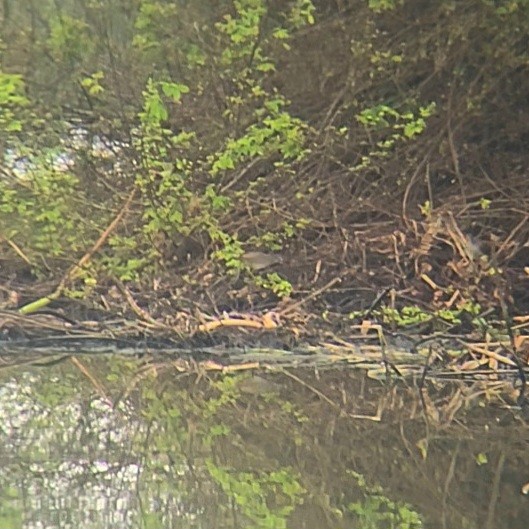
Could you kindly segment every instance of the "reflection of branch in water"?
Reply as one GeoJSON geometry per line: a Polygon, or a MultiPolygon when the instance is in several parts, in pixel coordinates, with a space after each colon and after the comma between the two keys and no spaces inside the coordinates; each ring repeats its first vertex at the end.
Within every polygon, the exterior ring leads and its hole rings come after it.
{"type": "Polygon", "coordinates": [[[26,354],[18,352],[15,354],[0,355],[0,370],[13,367],[28,365],[39,367],[52,367],[63,362],[64,361],[69,359],[71,355],[67,354],[45,356],[43,360],[43,355],[39,352],[29,352],[26,354]]]}
{"type": "Polygon", "coordinates": [[[283,369],[279,371],[284,374],[308,389],[314,393],[334,408],[340,411],[340,413],[345,413],[349,417],[357,419],[365,419],[374,421],[378,422],[381,420],[382,402],[380,402],[376,414],[372,416],[370,415],[353,414],[349,413],[343,411],[341,407],[324,394],[314,387],[310,385],[295,375],[283,369]]]}

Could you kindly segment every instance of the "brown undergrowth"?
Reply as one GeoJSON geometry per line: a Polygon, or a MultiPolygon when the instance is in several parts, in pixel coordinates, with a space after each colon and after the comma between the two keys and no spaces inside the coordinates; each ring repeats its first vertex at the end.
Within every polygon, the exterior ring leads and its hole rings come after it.
{"type": "MultiPolygon", "coordinates": [[[[526,172],[529,107],[526,96],[527,64],[522,32],[499,32],[497,28],[517,23],[513,15],[497,12],[489,5],[408,2],[384,14],[376,14],[352,1],[318,5],[318,24],[298,30],[293,40],[291,56],[280,61],[272,83],[290,100],[290,112],[308,122],[308,155],[284,169],[273,155],[243,160],[235,169],[217,174],[214,186],[235,204],[218,222],[223,231],[240,241],[261,241],[287,223],[300,228],[281,240],[281,259],[270,270],[292,285],[292,294],[279,298],[255,279],[268,274],[244,269],[233,275],[215,256],[220,244],[198,229],[185,236],[161,230],[150,239],[153,268],[136,280],[124,281],[107,272],[93,289],[78,288],[87,294],[81,302],[55,298],[47,311],[22,319],[15,312],[2,315],[2,327],[8,336],[20,329],[32,336],[42,318],[42,331],[146,337],[212,345],[272,344],[288,349],[301,344],[318,345],[362,339],[362,329],[382,325],[383,332],[414,337],[410,345],[431,335],[465,342],[459,368],[480,367],[495,360],[512,368],[513,357],[525,364],[526,316],[529,312],[529,195],[526,172]],[[407,108],[436,104],[421,133],[406,138],[390,121],[371,128],[358,121],[361,111],[394,101],[402,118],[407,108]]],[[[89,245],[73,262],[47,265],[52,278],[38,279],[26,262],[24,248],[2,239],[1,304],[6,311],[16,311],[32,302],[76,290],[75,264],[98,258],[89,245]]],[[[132,203],[117,224],[112,220],[100,234],[132,234],[141,224],[143,202],[134,194],[135,179],[122,177],[112,189],[114,219],[129,195],[132,203]]],[[[193,111],[204,127],[216,111],[209,98],[197,104],[192,101],[172,119],[191,123],[193,111]]],[[[198,192],[208,179],[197,170],[191,191],[198,192]]],[[[186,214],[192,215],[201,203],[190,200],[186,214]]],[[[93,164],[92,172],[102,178],[106,167],[93,164]]]]}

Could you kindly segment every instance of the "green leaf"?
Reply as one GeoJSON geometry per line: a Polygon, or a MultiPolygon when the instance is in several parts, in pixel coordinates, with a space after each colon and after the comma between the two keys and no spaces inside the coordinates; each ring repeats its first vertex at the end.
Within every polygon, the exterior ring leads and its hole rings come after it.
{"type": "Polygon", "coordinates": [[[189,93],[190,89],[187,85],[177,83],[169,82],[161,82],[160,85],[164,94],[168,97],[172,98],[176,103],[180,100],[182,94],[189,93]]]}

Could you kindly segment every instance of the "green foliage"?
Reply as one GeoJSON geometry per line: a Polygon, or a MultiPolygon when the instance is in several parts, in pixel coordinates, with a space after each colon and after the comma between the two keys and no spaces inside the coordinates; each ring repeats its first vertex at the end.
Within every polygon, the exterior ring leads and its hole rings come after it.
{"type": "MultiPolygon", "coordinates": [[[[299,0],[294,2],[292,6],[291,11],[289,18],[294,28],[299,28],[304,26],[307,24],[313,25],[315,21],[314,14],[316,8],[311,0],[299,0]]],[[[274,35],[275,38],[279,38],[276,33],[274,35]]]]}
{"type": "Polygon", "coordinates": [[[356,515],[358,525],[364,529],[380,529],[384,528],[399,529],[419,529],[423,527],[421,519],[418,513],[409,505],[403,502],[395,502],[389,499],[384,493],[383,489],[379,486],[369,486],[362,475],[352,471],[350,471],[351,476],[355,479],[364,493],[364,501],[349,503],[348,510],[356,515]]]}
{"type": "Polygon", "coordinates": [[[0,71],[0,130],[7,132],[17,132],[22,130],[23,121],[16,117],[15,109],[22,108],[28,105],[29,101],[24,94],[25,86],[22,76],[17,74],[8,74],[0,71]]]}
{"type": "Polygon", "coordinates": [[[384,322],[390,324],[395,325],[398,327],[405,327],[418,324],[432,320],[432,315],[428,314],[422,309],[416,306],[406,306],[399,310],[388,307],[382,307],[380,311],[384,322]]]}
{"type": "Polygon", "coordinates": [[[90,297],[98,283],[96,277],[93,276],[90,271],[85,269],[80,273],[78,277],[78,281],[75,288],[65,288],[63,291],[63,295],[72,299],[86,299],[90,297]]]}
{"type": "Polygon", "coordinates": [[[81,80],[81,85],[87,90],[90,95],[97,95],[103,92],[104,90],[103,86],[101,85],[100,81],[104,79],[105,74],[101,71],[98,71],[91,75],[81,80]]]}
{"type": "Polygon", "coordinates": [[[0,71],[0,103],[3,105],[8,105],[20,106],[25,105],[30,101],[23,95],[24,89],[24,82],[22,76],[17,74],[8,74],[0,71]]]}
{"type": "MultiPolygon", "coordinates": [[[[217,247],[212,255],[235,274],[244,268],[240,259],[243,253],[243,244],[235,234],[226,233],[221,224],[222,215],[229,215],[247,197],[243,193],[234,198],[220,192],[218,186],[211,182],[198,184],[195,177],[197,171],[206,170],[213,179],[238,170],[241,166],[259,158],[279,158],[281,166],[298,161],[310,151],[306,148],[308,125],[288,112],[288,101],[279,93],[269,94],[262,83],[274,68],[271,58],[265,55],[261,44],[268,42],[261,34],[261,22],[266,13],[265,3],[259,0],[235,2],[235,14],[226,15],[216,27],[220,34],[229,37],[220,55],[220,62],[224,70],[218,75],[230,79],[235,89],[235,93],[227,98],[227,108],[223,116],[233,125],[221,147],[213,151],[197,147],[198,132],[187,130],[174,134],[168,125],[184,94],[195,97],[202,92],[199,86],[192,89],[179,83],[149,79],[143,94],[143,107],[138,116],[141,124],[137,132],[135,144],[142,160],[142,167],[137,176],[137,183],[142,191],[145,203],[143,232],[150,237],[159,232],[187,235],[204,231],[217,247]],[[245,127],[235,126],[242,115],[249,124],[245,127]],[[248,68],[248,61],[253,61],[253,68],[248,68]]],[[[307,22],[311,17],[312,9],[309,1],[295,3],[296,10],[271,32],[272,39],[284,41],[289,37],[289,27],[298,27],[304,17],[307,22]]],[[[287,295],[291,289],[290,285],[276,275],[256,283],[281,295],[287,295]]],[[[272,239],[279,240],[285,235],[266,232],[251,244],[270,247],[272,239]]],[[[293,228],[285,226],[284,231],[292,236],[293,228]]]]}
{"type": "Polygon", "coordinates": [[[100,265],[122,281],[130,281],[139,280],[142,271],[148,267],[151,261],[152,256],[147,248],[139,248],[137,237],[130,236],[128,237],[114,235],[109,240],[108,244],[109,248],[103,255],[99,261],[100,265]]]}
{"type": "Polygon", "coordinates": [[[281,298],[291,296],[293,289],[292,284],[278,274],[274,272],[275,273],[268,273],[264,276],[259,276],[255,278],[255,284],[264,288],[271,291],[279,297],[281,298]]]}
{"type": "Polygon", "coordinates": [[[273,99],[267,100],[262,107],[255,110],[256,123],[252,124],[242,136],[228,141],[224,149],[210,158],[211,164],[210,175],[215,176],[221,171],[233,169],[241,162],[250,160],[257,157],[268,156],[279,154],[283,163],[290,160],[298,160],[310,151],[305,149],[307,124],[294,117],[281,109],[288,103],[282,97],[277,96],[273,99]]]}
{"type": "Polygon", "coordinates": [[[213,398],[209,398],[206,403],[204,409],[204,417],[209,418],[214,417],[221,409],[228,405],[233,405],[240,394],[238,387],[238,382],[241,377],[235,376],[225,376],[213,382],[212,385],[217,391],[217,395],[213,398]]]}
{"type": "Polygon", "coordinates": [[[163,125],[169,116],[166,104],[162,97],[162,93],[167,98],[174,103],[180,103],[182,95],[189,92],[189,87],[183,84],[163,81],[155,82],[152,78],[148,78],[147,85],[143,95],[143,110],[139,113],[139,117],[144,128],[144,132],[150,132],[150,128],[161,133],[170,134],[171,130],[163,129],[163,125]]]}
{"type": "Polygon", "coordinates": [[[159,30],[165,28],[168,22],[172,20],[178,13],[178,9],[176,4],[157,2],[150,0],[141,0],[134,26],[137,31],[133,40],[133,45],[141,50],[146,51],[154,48],[157,49],[163,45],[160,39],[159,30]]]}
{"type": "Polygon", "coordinates": [[[385,104],[380,104],[362,110],[356,117],[357,121],[370,131],[376,132],[379,138],[372,147],[369,154],[362,156],[361,161],[354,169],[358,171],[369,166],[377,159],[387,158],[390,152],[400,143],[410,141],[425,131],[427,118],[434,114],[437,105],[433,102],[425,106],[419,106],[414,110],[401,111],[385,104]]]}
{"type": "Polygon", "coordinates": [[[392,10],[396,8],[397,4],[401,4],[404,0],[368,0],[368,4],[369,8],[378,13],[383,11],[392,10]]]}
{"type": "MultiPolygon", "coordinates": [[[[55,165],[59,151],[55,149],[50,149],[38,155],[27,154],[24,158],[24,174],[16,181],[0,181],[0,222],[4,227],[3,234],[5,238],[16,240],[30,257],[38,255],[45,261],[48,257],[68,256],[83,248],[82,239],[86,227],[82,221],[80,203],[82,194],[77,177],[67,171],[57,170],[55,165]]],[[[36,259],[33,263],[36,269],[40,268],[41,261],[36,259]]]]}
{"type": "Polygon", "coordinates": [[[497,15],[510,15],[516,13],[525,8],[529,7],[529,2],[526,0],[482,0],[484,4],[485,4],[494,8],[497,15]]]}
{"type": "MultiPolygon", "coordinates": [[[[50,410],[55,410],[74,400],[85,387],[84,383],[80,383],[75,373],[67,372],[61,377],[56,376],[39,378],[39,382],[34,389],[34,397],[39,404],[43,405],[50,410]]],[[[45,415],[35,420],[42,420],[44,424],[49,424],[50,417],[45,415]]]]}
{"type": "Polygon", "coordinates": [[[210,234],[213,240],[218,241],[222,243],[219,249],[214,252],[212,256],[215,260],[223,261],[229,273],[234,274],[236,273],[244,268],[241,258],[244,252],[241,242],[234,237],[229,236],[220,230],[211,229],[210,234]]]}
{"type": "Polygon", "coordinates": [[[47,42],[51,52],[58,61],[72,63],[82,62],[85,57],[90,54],[93,48],[93,43],[90,37],[88,24],[82,20],[68,15],[62,15],[52,19],[50,23],[51,31],[47,42]]]}
{"type": "Polygon", "coordinates": [[[302,504],[302,497],[305,491],[291,470],[283,469],[266,473],[262,472],[237,472],[230,469],[220,467],[210,460],[206,462],[208,471],[213,480],[219,484],[225,494],[238,506],[242,513],[250,521],[244,526],[250,529],[287,529],[287,518],[298,504],[302,504]]]}
{"type": "Polygon", "coordinates": [[[479,199],[479,201],[480,207],[484,210],[485,210],[489,209],[492,202],[490,199],[487,199],[483,197],[479,199]]]}
{"type": "MultiPolygon", "coordinates": [[[[160,237],[197,236],[212,242],[213,256],[234,273],[245,271],[261,287],[270,289],[282,296],[288,295],[292,286],[276,274],[258,278],[245,269],[240,259],[244,247],[276,248],[305,227],[304,222],[286,222],[277,230],[246,233],[244,241],[224,227],[224,220],[236,212],[261,183],[249,181],[247,190],[224,192],[222,181],[257,160],[269,160],[286,173],[294,171],[293,165],[309,155],[309,137],[312,132],[308,124],[289,112],[289,101],[273,85],[279,51],[287,50],[294,31],[314,22],[315,7],[310,0],[296,0],[269,12],[270,7],[265,0],[236,0],[230,12],[214,18],[202,5],[183,10],[178,5],[156,0],[141,0],[129,26],[115,27],[116,14],[105,10],[103,3],[94,2],[85,10],[77,10],[71,6],[48,6],[45,11],[48,27],[36,36],[61,70],[63,79],[70,75],[74,85],[82,88],[82,102],[93,96],[111,98],[117,71],[109,71],[105,62],[92,62],[105,38],[117,46],[130,36],[139,77],[150,68],[155,68],[146,79],[141,102],[134,118],[126,113],[124,98],[120,94],[122,113],[109,125],[122,127],[125,122],[135,121],[136,126],[120,135],[131,138],[134,157],[138,160],[134,177],[141,194],[142,208],[136,212],[142,223],[124,235],[116,235],[111,238],[91,273],[103,270],[123,280],[138,280],[154,259],[153,242],[160,237]],[[211,87],[226,85],[221,104],[223,111],[211,119],[215,126],[206,131],[187,119],[180,125],[187,103],[211,109],[211,87]],[[198,14],[204,19],[215,19],[217,23],[187,31],[187,18],[198,14]],[[100,42],[94,37],[98,27],[92,24],[97,18],[106,32],[100,42]],[[171,72],[161,63],[177,65],[171,72]],[[217,140],[219,123],[223,133],[217,140]]],[[[76,205],[75,195],[85,204],[81,189],[85,184],[68,171],[57,171],[32,158],[28,162],[36,167],[24,183],[2,183],[0,213],[9,218],[7,238],[24,242],[23,252],[30,257],[63,257],[87,248],[91,241],[89,224],[99,225],[100,217],[81,221],[83,208],[76,205]]],[[[5,130],[20,131],[24,122],[15,119],[12,109],[28,106],[22,76],[2,74],[0,78],[0,119],[5,130]]],[[[82,288],[69,292],[76,296],[91,288],[93,277],[88,275],[82,288]]],[[[61,156],[61,151],[52,147],[43,156],[61,156]]],[[[61,94],[73,93],[65,83],[58,88],[61,94]]],[[[114,66],[119,57],[109,52],[114,66]]],[[[39,126],[47,126],[46,119],[39,126]]]]}
{"type": "Polygon", "coordinates": [[[18,488],[14,487],[2,487],[2,501],[0,505],[0,523],[2,527],[23,527],[24,523],[24,512],[23,503],[20,498],[20,492],[18,488]]]}
{"type": "Polygon", "coordinates": [[[477,454],[476,453],[475,459],[478,466],[480,466],[488,464],[488,458],[486,453],[481,452],[477,454]]]}
{"type": "MultiPolygon", "coordinates": [[[[33,183],[2,184],[1,212],[8,223],[8,236],[26,242],[22,250],[31,257],[68,257],[93,243],[88,224],[97,230],[102,221],[98,194],[89,208],[84,189],[100,191],[110,211],[132,185],[138,186],[140,198],[99,257],[91,273],[104,271],[123,280],[139,280],[161,260],[157,252],[186,239],[198,240],[234,276],[240,273],[260,287],[287,297],[293,287],[277,274],[255,275],[240,260],[245,248],[279,250],[289,238],[299,237],[310,222],[307,218],[320,191],[335,193],[323,174],[308,175],[316,157],[330,167],[352,166],[359,172],[378,167],[401,147],[419,140],[435,110],[432,97],[409,91],[397,74],[411,61],[407,46],[381,46],[381,36],[372,30],[376,12],[397,8],[398,0],[371,0],[362,7],[369,22],[350,45],[352,54],[357,45],[365,66],[365,79],[385,78],[385,87],[357,91],[347,103],[348,95],[336,99],[336,105],[306,120],[299,117],[309,115],[299,97],[299,87],[287,79],[290,46],[296,51],[294,57],[303,68],[304,27],[315,22],[315,7],[310,0],[271,3],[264,0],[236,0],[230,4],[194,2],[182,3],[159,0],[139,0],[132,6],[106,10],[106,2],[52,4],[37,12],[44,22],[26,43],[16,36],[18,47],[33,46],[34,59],[52,59],[53,67],[44,75],[32,71],[31,93],[41,94],[39,86],[53,85],[47,95],[55,104],[40,122],[45,140],[27,135],[23,142],[51,145],[49,122],[73,109],[87,113],[86,126],[97,135],[123,142],[123,174],[107,174],[105,166],[92,167],[88,155],[84,180],[82,172],[54,174],[42,170],[38,178],[44,199],[37,205],[33,183]],[[289,204],[276,204],[270,188],[270,179],[291,178],[295,188],[299,174],[299,189],[292,191],[298,213],[283,215],[289,204]],[[328,111],[329,127],[312,128],[328,111]],[[354,152],[354,163],[344,162],[339,152],[354,152]],[[244,223],[240,217],[251,209],[252,221],[244,223]],[[56,83],[56,70],[61,70],[60,83],[56,83]]],[[[20,131],[24,122],[8,112],[28,106],[21,76],[3,74],[0,78],[0,113],[3,129],[20,131]]],[[[317,84],[323,101],[332,91],[330,80],[345,83],[343,72],[330,70],[306,87],[314,96],[317,84]]],[[[337,222],[345,209],[339,195],[334,206],[337,222]]],[[[417,315],[398,315],[407,322],[417,315]]],[[[320,61],[318,48],[313,60],[320,61]]]]}
{"type": "Polygon", "coordinates": [[[204,42],[202,34],[204,21],[212,16],[210,7],[206,2],[200,3],[196,2],[190,3],[185,6],[160,0],[140,0],[138,9],[133,20],[133,32],[132,47],[137,52],[137,56],[140,63],[149,65],[148,70],[151,75],[153,71],[164,72],[168,64],[174,65],[186,79],[193,79],[195,74],[207,63],[207,53],[204,49],[204,42]]]}
{"type": "MultiPolygon", "coordinates": [[[[481,312],[481,307],[476,303],[470,301],[459,307],[454,309],[440,309],[431,313],[417,306],[406,306],[400,309],[383,306],[378,310],[371,311],[370,314],[380,319],[383,323],[400,328],[404,328],[430,322],[454,325],[461,323],[461,317],[463,313],[470,314],[476,316],[481,312]]],[[[354,312],[350,314],[350,318],[357,318],[363,316],[363,312],[354,312]]],[[[479,322],[475,320],[474,324],[479,327],[479,322]]]]}
{"type": "Polygon", "coordinates": [[[382,104],[369,108],[365,109],[358,114],[356,118],[358,122],[371,129],[378,130],[388,130],[390,134],[378,142],[377,146],[385,151],[393,148],[398,141],[409,140],[424,132],[426,125],[426,119],[434,113],[436,106],[434,102],[424,107],[420,105],[415,112],[411,110],[401,112],[387,105],[382,104]]]}
{"type": "MultiPolygon", "coordinates": [[[[224,65],[231,65],[241,60],[246,62],[245,66],[240,69],[237,77],[241,79],[251,75],[249,67],[251,63],[258,72],[266,73],[275,69],[274,61],[264,53],[264,48],[268,41],[262,30],[262,25],[267,17],[267,3],[263,0],[234,0],[235,15],[225,14],[223,21],[215,24],[219,32],[228,36],[231,45],[225,46],[220,57],[224,65]]],[[[269,33],[272,38],[282,42],[284,46],[290,37],[291,30],[305,25],[314,23],[314,6],[311,0],[296,0],[293,4],[290,11],[283,15],[283,24],[276,25],[269,33]]]]}
{"type": "Polygon", "coordinates": [[[225,64],[231,64],[234,60],[254,56],[256,53],[259,59],[259,50],[256,49],[254,44],[259,36],[259,24],[266,11],[265,3],[260,0],[235,0],[234,4],[236,16],[228,14],[224,16],[224,21],[216,24],[217,29],[228,36],[233,46],[228,46],[223,50],[222,59],[225,64]]]}
{"type": "Polygon", "coordinates": [[[194,163],[184,156],[194,139],[194,133],[183,131],[176,135],[165,125],[169,115],[168,104],[180,104],[182,95],[188,93],[189,89],[186,85],[164,81],[159,82],[149,79],[143,94],[143,107],[139,115],[140,127],[136,132],[135,146],[141,157],[143,169],[137,174],[136,183],[144,194],[145,206],[143,213],[143,232],[148,238],[161,232],[189,234],[192,228],[186,221],[186,213],[193,199],[193,194],[188,185],[194,163]],[[175,159],[170,160],[170,151],[175,148],[183,153],[175,159]]]}

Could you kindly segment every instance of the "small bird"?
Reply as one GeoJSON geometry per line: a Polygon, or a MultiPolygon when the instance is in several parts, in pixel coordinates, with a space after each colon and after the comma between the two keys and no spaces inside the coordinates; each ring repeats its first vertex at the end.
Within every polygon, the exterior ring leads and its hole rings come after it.
{"type": "Polygon", "coordinates": [[[276,264],[282,263],[283,259],[281,255],[276,254],[272,254],[256,251],[251,251],[243,254],[241,258],[244,264],[250,268],[254,271],[260,271],[270,267],[276,264]]]}

